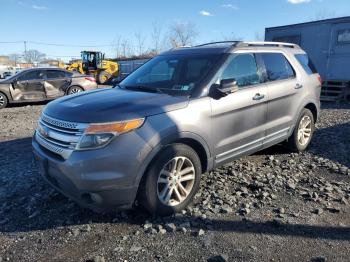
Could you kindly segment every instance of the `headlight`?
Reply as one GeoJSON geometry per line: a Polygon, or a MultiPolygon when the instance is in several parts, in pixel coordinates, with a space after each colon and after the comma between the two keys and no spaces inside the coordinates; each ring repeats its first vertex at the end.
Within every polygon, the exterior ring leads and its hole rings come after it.
{"type": "Polygon", "coordinates": [[[116,122],[97,124],[91,124],[85,129],[84,133],[79,142],[77,146],[77,150],[83,150],[97,148],[105,146],[112,141],[113,138],[121,134],[131,131],[140,127],[144,121],[144,117],[139,119],[135,119],[126,121],[116,122]]]}

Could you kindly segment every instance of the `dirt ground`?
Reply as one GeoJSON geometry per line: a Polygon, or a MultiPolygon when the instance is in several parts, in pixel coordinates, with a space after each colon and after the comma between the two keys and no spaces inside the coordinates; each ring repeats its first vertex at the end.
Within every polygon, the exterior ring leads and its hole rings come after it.
{"type": "Polygon", "coordinates": [[[322,111],[312,143],[308,151],[301,154],[291,154],[281,146],[275,146],[269,149],[233,162],[212,172],[203,175],[200,190],[195,197],[194,204],[181,214],[165,218],[151,217],[139,208],[130,211],[107,214],[98,214],[82,208],[47,185],[39,175],[31,152],[31,137],[44,104],[20,105],[0,110],[0,261],[188,261],[350,261],[350,103],[322,104],[322,111]]]}

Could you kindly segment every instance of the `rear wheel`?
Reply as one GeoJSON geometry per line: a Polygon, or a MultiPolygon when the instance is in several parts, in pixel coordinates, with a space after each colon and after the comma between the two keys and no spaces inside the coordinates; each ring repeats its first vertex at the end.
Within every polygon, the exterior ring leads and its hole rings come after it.
{"type": "Polygon", "coordinates": [[[103,84],[107,82],[112,76],[108,72],[104,71],[100,71],[98,75],[98,80],[99,84],[103,84]]]}
{"type": "Polygon", "coordinates": [[[1,93],[0,94],[0,109],[5,108],[7,106],[8,102],[7,96],[5,94],[1,93]]]}
{"type": "Polygon", "coordinates": [[[307,148],[311,141],[315,127],[314,118],[312,112],[308,109],[305,108],[300,115],[293,133],[287,142],[287,147],[291,150],[295,152],[301,152],[305,150],[307,148]]]}
{"type": "Polygon", "coordinates": [[[201,163],[199,158],[195,151],[189,146],[182,144],[174,144],[166,147],[153,162],[147,172],[140,188],[139,201],[150,213],[162,215],[169,215],[182,210],[190,203],[194,195],[198,190],[200,182],[201,172],[201,163]]]}
{"type": "Polygon", "coordinates": [[[82,88],[78,86],[71,86],[68,90],[67,94],[69,95],[82,92],[84,91],[83,88],[82,88]]]}

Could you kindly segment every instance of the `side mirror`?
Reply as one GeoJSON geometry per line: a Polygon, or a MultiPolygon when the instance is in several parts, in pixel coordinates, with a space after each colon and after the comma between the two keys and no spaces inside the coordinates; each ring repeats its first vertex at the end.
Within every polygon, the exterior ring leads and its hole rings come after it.
{"type": "Polygon", "coordinates": [[[210,89],[209,95],[215,99],[219,99],[230,94],[235,92],[238,91],[238,87],[237,83],[235,79],[231,78],[232,79],[224,79],[220,81],[220,84],[213,84],[210,89]]]}

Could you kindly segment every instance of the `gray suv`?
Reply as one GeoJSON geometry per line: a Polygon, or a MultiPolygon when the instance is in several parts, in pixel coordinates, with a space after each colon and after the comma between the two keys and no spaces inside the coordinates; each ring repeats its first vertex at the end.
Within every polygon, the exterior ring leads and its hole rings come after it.
{"type": "Polygon", "coordinates": [[[95,90],[57,99],[46,106],[40,118],[32,143],[42,176],[54,187],[83,206],[99,211],[110,211],[116,209],[132,207],[136,200],[150,212],[165,215],[180,211],[189,204],[199,187],[201,174],[233,160],[282,142],[293,151],[304,151],[310,143],[319,113],[321,80],[309,58],[299,46],[293,44],[258,42],[218,42],[192,47],[176,48],[156,56],[131,74],[114,88],[95,90]]]}

